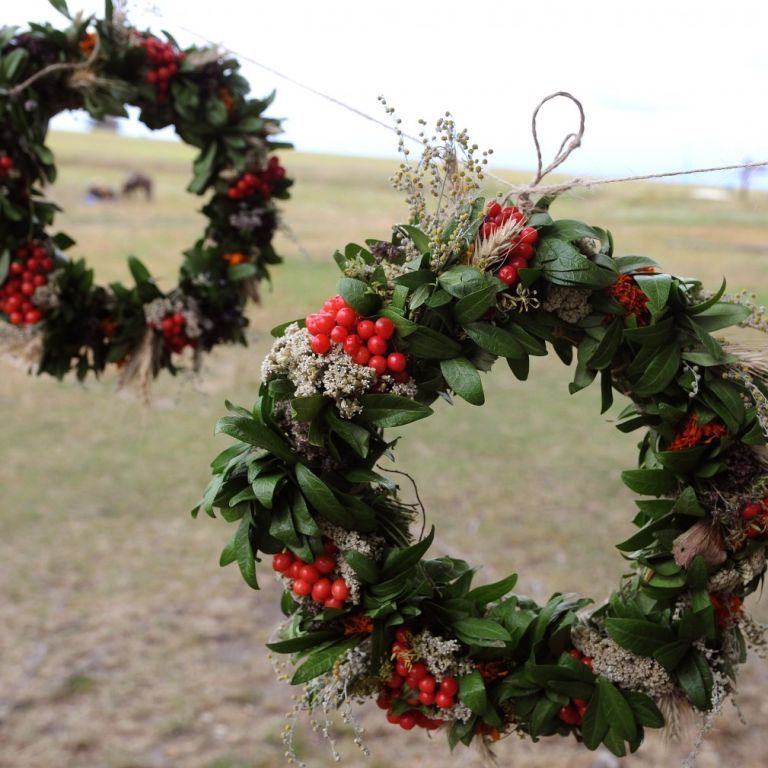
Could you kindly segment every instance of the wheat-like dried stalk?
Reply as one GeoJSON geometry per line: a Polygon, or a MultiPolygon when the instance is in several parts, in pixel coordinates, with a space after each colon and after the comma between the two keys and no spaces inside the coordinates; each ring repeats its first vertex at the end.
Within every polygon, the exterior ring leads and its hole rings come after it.
{"type": "Polygon", "coordinates": [[[147,328],[141,340],[134,350],[127,357],[127,362],[121,370],[118,382],[118,391],[128,386],[135,386],[143,403],[148,406],[150,399],[150,386],[157,367],[161,349],[162,340],[157,336],[152,328],[147,328]]]}
{"type": "Polygon", "coordinates": [[[484,271],[492,270],[495,266],[502,264],[506,259],[513,239],[522,229],[521,223],[513,218],[511,218],[488,237],[482,240],[478,235],[476,239],[471,263],[484,271]]]}
{"type": "Polygon", "coordinates": [[[43,348],[43,335],[38,331],[28,331],[0,322],[0,353],[11,365],[31,372],[39,367],[42,358],[43,348]]]}

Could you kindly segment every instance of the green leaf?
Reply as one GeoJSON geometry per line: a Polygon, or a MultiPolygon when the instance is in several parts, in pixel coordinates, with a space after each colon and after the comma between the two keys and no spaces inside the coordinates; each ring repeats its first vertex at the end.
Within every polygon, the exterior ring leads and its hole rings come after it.
{"type": "Polygon", "coordinates": [[[129,256],[127,260],[129,269],[137,285],[142,285],[140,284],[151,282],[151,274],[139,259],[133,256],[129,256]]]}
{"type": "Polygon", "coordinates": [[[479,715],[483,715],[487,708],[488,702],[486,689],[484,681],[479,671],[476,670],[471,673],[458,678],[458,682],[459,686],[458,695],[459,700],[475,714],[479,715]]]}
{"type": "Polygon", "coordinates": [[[59,12],[69,19],[71,18],[67,5],[66,0],[49,0],[50,4],[59,12]]]}
{"type": "Polygon", "coordinates": [[[367,394],[359,398],[364,411],[357,417],[360,421],[380,428],[401,426],[426,417],[433,413],[432,409],[407,397],[389,394],[367,394]]]}
{"type": "Polygon", "coordinates": [[[424,359],[447,359],[455,357],[461,353],[461,347],[455,340],[448,336],[425,326],[420,325],[409,334],[407,341],[408,351],[416,357],[424,359]]]}
{"type": "Polygon", "coordinates": [[[286,546],[293,548],[299,548],[302,544],[302,540],[295,526],[291,508],[284,498],[280,497],[276,503],[270,519],[269,532],[271,536],[286,546]]]}
{"type": "Polygon", "coordinates": [[[303,634],[293,638],[265,644],[269,649],[277,653],[294,653],[308,649],[339,637],[339,632],[335,630],[320,630],[303,634]]]}
{"type": "Polygon", "coordinates": [[[187,187],[187,191],[196,194],[202,194],[210,182],[217,153],[217,145],[216,141],[211,141],[209,145],[200,154],[193,164],[193,179],[187,187]]]}
{"type": "Polygon", "coordinates": [[[638,691],[622,690],[622,694],[629,704],[638,723],[642,726],[650,728],[663,728],[665,723],[664,717],[655,703],[648,695],[638,691]]]}
{"type": "Polygon", "coordinates": [[[284,472],[274,474],[262,475],[257,476],[252,483],[251,486],[256,497],[260,504],[268,509],[272,508],[274,494],[277,487],[280,482],[285,476],[284,472]]]}
{"type": "Polygon", "coordinates": [[[488,284],[482,288],[465,296],[458,301],[453,308],[453,312],[454,316],[459,323],[465,323],[474,321],[480,318],[492,307],[496,306],[496,296],[500,289],[499,284],[488,284]]]}
{"type": "Polygon", "coordinates": [[[8,54],[4,55],[0,63],[0,73],[7,82],[12,82],[28,58],[28,52],[23,46],[15,49],[8,54]]]}
{"type": "Polygon", "coordinates": [[[443,377],[451,389],[458,395],[471,404],[476,405],[482,405],[485,401],[482,384],[479,373],[473,364],[465,357],[458,357],[441,361],[440,366],[443,377]]]}
{"type": "Polygon", "coordinates": [[[645,397],[660,393],[671,383],[677,374],[681,364],[681,354],[680,347],[675,341],[661,348],[660,348],[636,383],[632,387],[634,394],[645,397]]]}
{"type": "Polygon", "coordinates": [[[709,711],[712,706],[712,692],[714,683],[712,673],[703,656],[697,651],[691,650],[678,666],[676,672],[679,682],[691,704],[700,711],[709,711]]]}
{"type": "Polygon", "coordinates": [[[252,263],[243,263],[235,265],[230,265],[227,270],[227,279],[232,282],[239,282],[255,276],[258,272],[256,265],[252,263]]]}
{"type": "Polygon", "coordinates": [[[747,307],[737,304],[719,303],[696,315],[696,324],[705,331],[710,333],[721,329],[737,325],[750,316],[751,310],[747,307]]]}
{"type": "Polygon", "coordinates": [[[665,469],[640,469],[623,471],[621,476],[624,484],[632,491],[645,495],[652,495],[659,496],[669,494],[676,490],[678,482],[674,474],[665,469]]]}
{"type": "Polygon", "coordinates": [[[615,262],[620,272],[624,274],[630,274],[636,271],[650,267],[655,268],[659,267],[658,263],[649,257],[641,256],[623,256],[615,258],[615,262]]]}
{"type": "Polygon", "coordinates": [[[652,314],[656,315],[661,313],[665,308],[667,304],[672,284],[672,277],[668,274],[661,273],[659,274],[639,274],[634,277],[635,281],[649,299],[648,305],[652,314]]]}
{"type": "Polygon", "coordinates": [[[399,225],[397,228],[403,232],[413,243],[422,255],[428,254],[430,251],[429,240],[428,236],[415,226],[407,225],[399,225]]]}
{"type": "Polygon", "coordinates": [[[249,444],[262,448],[270,452],[290,465],[296,464],[297,459],[289,445],[284,439],[268,427],[253,418],[238,416],[227,416],[218,420],[215,429],[214,434],[224,433],[249,444]]]}
{"type": "Polygon", "coordinates": [[[675,640],[674,634],[670,628],[647,620],[619,618],[606,618],[605,627],[608,634],[618,645],[632,652],[642,656],[651,656],[661,646],[675,640]]]}
{"type": "Polygon", "coordinates": [[[436,279],[436,275],[431,269],[420,269],[402,274],[393,280],[394,285],[401,285],[410,289],[414,289],[421,286],[434,283],[436,279]]]}
{"type": "Polygon", "coordinates": [[[258,589],[258,585],[255,570],[255,559],[250,540],[250,524],[251,520],[250,515],[245,515],[241,520],[239,527],[235,535],[234,548],[237,561],[242,576],[246,583],[254,589],[258,589]]]}
{"type": "Polygon", "coordinates": [[[531,716],[530,732],[531,736],[535,741],[541,735],[552,729],[557,713],[562,706],[560,702],[556,702],[546,698],[542,698],[536,703],[531,716]]]}
{"type": "Polygon", "coordinates": [[[494,646],[511,640],[511,636],[505,628],[492,619],[478,618],[467,618],[456,621],[452,625],[458,639],[469,645],[490,645],[494,646]]]}
{"type": "Polygon", "coordinates": [[[517,575],[513,574],[499,581],[472,589],[465,597],[478,605],[482,606],[500,599],[510,592],[514,587],[517,582],[517,575]]]}
{"type": "Polygon", "coordinates": [[[455,265],[439,275],[438,280],[439,284],[452,296],[459,299],[481,289],[487,285],[487,277],[485,273],[474,267],[466,265],[455,265]]]}
{"type": "Polygon", "coordinates": [[[373,514],[367,514],[363,511],[346,506],[339,501],[330,487],[313,472],[302,463],[297,463],[295,470],[296,477],[300,488],[305,497],[314,508],[331,522],[346,529],[354,529],[362,531],[371,531],[375,526],[375,519],[373,514]]]}
{"type": "Polygon", "coordinates": [[[291,681],[292,686],[305,683],[331,670],[336,660],[346,652],[360,643],[360,637],[352,637],[317,651],[310,656],[295,672],[291,681]]]}
{"type": "Polygon", "coordinates": [[[586,366],[593,369],[600,370],[607,368],[610,366],[622,341],[623,335],[623,322],[619,317],[611,322],[605,334],[596,347],[586,359],[586,366]]]}
{"type": "Polygon", "coordinates": [[[600,267],[586,257],[574,246],[557,238],[544,238],[539,241],[535,256],[531,263],[532,267],[542,269],[545,277],[551,283],[568,286],[587,286],[593,288],[607,288],[616,281],[616,272],[600,267]]]}
{"type": "Polygon", "coordinates": [[[311,422],[317,417],[329,401],[324,395],[320,394],[313,395],[295,398],[291,399],[291,407],[296,419],[302,422],[311,422]]]}
{"type": "Polygon", "coordinates": [[[369,448],[370,434],[368,430],[348,420],[339,418],[332,410],[328,410],[325,415],[326,422],[333,432],[336,434],[350,446],[356,454],[364,459],[368,454],[369,448]]]}
{"type": "Polygon", "coordinates": [[[368,284],[361,280],[346,277],[339,280],[337,284],[337,290],[350,306],[363,316],[373,315],[377,310],[381,303],[381,298],[371,290],[368,284]]]}
{"type": "Polygon", "coordinates": [[[597,687],[599,691],[599,701],[603,714],[611,729],[615,731],[618,737],[627,741],[631,741],[635,739],[637,732],[634,713],[631,707],[617,688],[605,678],[601,677],[597,682],[597,687]]]}
{"type": "Polygon", "coordinates": [[[521,344],[511,333],[497,326],[484,322],[465,323],[464,328],[472,340],[481,348],[498,356],[508,358],[519,358],[524,357],[525,353],[521,344]]]}
{"type": "Polygon", "coordinates": [[[362,582],[370,584],[376,584],[379,578],[379,570],[375,561],[359,552],[352,550],[348,550],[343,553],[343,557],[350,565],[362,582]]]}
{"type": "Polygon", "coordinates": [[[422,558],[434,539],[434,525],[428,534],[420,541],[405,548],[394,548],[389,551],[384,560],[381,570],[381,575],[382,579],[389,579],[414,567],[422,558]]]}
{"type": "Polygon", "coordinates": [[[307,536],[321,536],[321,530],[312,516],[310,512],[305,499],[299,489],[295,488],[290,503],[293,521],[297,531],[307,536]]]}
{"type": "Polygon", "coordinates": [[[600,686],[598,685],[595,689],[583,718],[582,727],[582,737],[585,745],[589,750],[596,750],[607,733],[609,728],[609,723],[605,716],[604,710],[601,705],[600,686]]]}
{"type": "Polygon", "coordinates": [[[9,267],[10,263],[10,251],[6,248],[0,256],[0,286],[4,283],[8,274],[9,267]]]}
{"type": "Polygon", "coordinates": [[[700,314],[702,312],[716,305],[724,294],[726,289],[726,281],[724,277],[720,287],[716,293],[708,299],[696,305],[692,305],[687,308],[687,314],[692,315],[700,314]]]}

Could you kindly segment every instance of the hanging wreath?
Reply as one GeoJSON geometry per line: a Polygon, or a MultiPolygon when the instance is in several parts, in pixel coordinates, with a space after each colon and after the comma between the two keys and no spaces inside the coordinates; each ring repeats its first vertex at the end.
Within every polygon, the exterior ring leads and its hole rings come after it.
{"type": "Polygon", "coordinates": [[[639,748],[646,728],[660,728],[679,707],[692,707],[707,723],[733,689],[748,644],[763,644],[761,630],[747,615],[742,601],[762,583],[768,534],[768,465],[764,451],[768,429],[765,368],[752,354],[711,334],[732,326],[766,327],[764,315],[744,298],[706,293],[698,281],[669,274],[649,257],[616,255],[610,233],[598,227],[550,216],[551,198],[486,201],[480,194],[483,162],[448,117],[435,130],[445,144],[428,143],[418,164],[403,163],[394,184],[408,195],[411,225],[396,226],[391,240],[352,244],[335,256],[343,275],[333,296],[314,314],[275,329],[276,340],[262,366],[262,386],[253,410],[232,406],[215,430],[238,439],[213,461],[213,477],[198,508],[240,524],[221,556],[222,565],[237,562],[248,585],[257,588],[255,560],[265,552],[282,584],[285,619],[269,648],[299,664],[290,681],[304,688],[298,708],[348,711],[350,700],[375,699],[392,725],[445,730],[449,744],[488,743],[508,734],[573,736],[591,750],[602,744],[618,756],[639,748]],[[415,514],[385,471],[398,434],[384,431],[431,415],[433,400],[457,396],[478,407],[484,402],[481,374],[503,357],[517,379],[527,379],[530,359],[552,349],[567,365],[577,358],[571,394],[599,379],[604,413],[617,391],[630,400],[617,423],[621,433],[643,430],[638,467],[622,473],[626,486],[642,496],[633,520],[640,530],[617,547],[636,567],[604,605],[588,612],[589,599],[558,592],[544,606],[512,592],[517,576],[474,588],[472,566],[455,558],[424,559],[435,530],[415,542],[408,530],[415,514]],[[439,202],[436,212],[427,212],[432,191],[439,202]]]}
{"type": "MultiPolygon", "coordinates": [[[[273,200],[287,198],[291,183],[272,150],[288,146],[271,140],[280,131],[279,121],[263,116],[274,95],[262,100],[248,98],[249,84],[239,73],[239,63],[217,49],[181,49],[169,34],[166,41],[131,27],[108,3],[104,19],[74,17],[66,30],[34,23],[25,30],[5,26],[0,32],[0,328],[3,349],[23,355],[37,370],[60,378],[74,368],[79,379],[114,362],[123,367],[122,378],[145,382],[164,368],[175,373],[179,353],[189,346],[196,357],[221,343],[244,342],[246,300],[258,299],[257,284],[268,276],[268,266],[280,261],[271,244],[279,216],[273,200]],[[199,196],[213,190],[202,211],[208,221],[202,237],[184,253],[177,286],[163,293],[139,259],[128,259],[135,286],[98,286],[83,260],[69,260],[63,252],[75,243],[65,233],[50,234],[57,206],[43,196],[43,186],[56,180],[55,158],[45,143],[49,121],[62,111],[83,108],[95,119],[127,115],[126,104],[140,108],[140,121],[153,130],[173,126],[182,141],[200,149],[187,190],[199,196]]],[[[51,0],[53,5],[66,14],[64,0],[51,0]]]]}

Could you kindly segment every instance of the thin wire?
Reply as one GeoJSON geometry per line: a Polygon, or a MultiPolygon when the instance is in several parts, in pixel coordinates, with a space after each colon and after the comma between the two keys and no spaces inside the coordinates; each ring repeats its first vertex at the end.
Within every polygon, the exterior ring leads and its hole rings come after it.
{"type": "MultiPolygon", "coordinates": [[[[513,184],[485,168],[482,173],[500,183],[515,192],[529,195],[534,193],[548,195],[566,192],[576,188],[586,188],[615,183],[648,180],[732,170],[763,167],[768,167],[768,160],[762,161],[688,170],[670,171],[641,175],[627,176],[593,180],[576,178],[560,184],[544,185],[536,183],[527,185],[513,184]]],[[[385,129],[394,133],[399,132],[396,128],[381,120],[331,95],[281,72],[238,51],[227,47],[229,51],[240,59],[248,62],[308,92],[385,129]]],[[[164,19],[180,29],[215,47],[220,44],[207,36],[168,18],[154,5],[148,5],[146,11],[159,18],[164,19]]],[[[571,149],[576,149],[583,133],[583,111],[578,103],[582,124],[579,134],[569,134],[564,140],[560,150],[557,154],[555,167],[565,159],[562,155],[567,142],[572,141],[571,149]]],[[[536,140],[539,159],[537,182],[551,170],[551,166],[541,173],[540,149],[536,140]]],[[[416,137],[401,131],[397,134],[420,145],[422,141],[416,137]]],[[[536,112],[546,100],[562,94],[558,93],[545,98],[538,106],[536,112]]],[[[537,116],[534,112],[534,124],[537,116]]]]}

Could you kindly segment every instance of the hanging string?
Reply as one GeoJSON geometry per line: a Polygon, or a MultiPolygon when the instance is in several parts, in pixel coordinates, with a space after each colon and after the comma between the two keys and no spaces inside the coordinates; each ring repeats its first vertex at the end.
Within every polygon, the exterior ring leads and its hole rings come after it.
{"type": "MultiPolygon", "coordinates": [[[[559,184],[541,185],[541,180],[565,161],[573,151],[580,146],[585,127],[585,114],[581,102],[568,92],[560,91],[546,97],[537,105],[532,117],[532,132],[537,155],[537,170],[533,183],[526,185],[514,184],[487,170],[482,173],[510,189],[505,199],[516,196],[527,202],[532,195],[553,196],[578,188],[585,189],[608,184],[658,179],[715,172],[764,167],[768,167],[768,160],[686,170],[665,171],[649,174],[593,179],[574,178],[559,184]],[[543,163],[537,128],[538,113],[547,102],[558,97],[567,98],[575,104],[579,112],[580,122],[577,131],[566,136],[553,160],[546,168],[542,168],[543,163]]],[[[248,62],[293,85],[392,132],[398,129],[352,105],[235,50],[229,49],[237,58],[248,62]]],[[[214,47],[219,45],[207,36],[169,19],[153,4],[145,8],[152,15],[170,22],[178,28],[214,47]]],[[[421,140],[400,130],[401,137],[421,145],[421,140]]]]}

